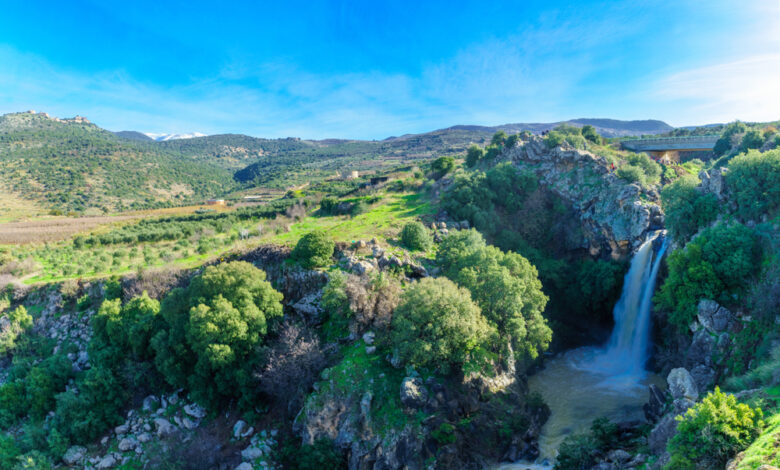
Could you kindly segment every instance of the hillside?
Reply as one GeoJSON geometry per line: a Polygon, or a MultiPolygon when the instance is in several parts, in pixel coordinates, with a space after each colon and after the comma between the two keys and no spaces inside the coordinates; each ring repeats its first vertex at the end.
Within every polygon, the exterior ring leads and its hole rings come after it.
{"type": "Polygon", "coordinates": [[[193,162],[164,149],[126,139],[98,127],[81,118],[66,120],[52,118],[44,114],[18,113],[0,116],[0,185],[26,199],[39,202],[51,209],[67,212],[92,210],[111,211],[199,200],[222,193],[232,185],[229,172],[207,163],[193,162]]]}

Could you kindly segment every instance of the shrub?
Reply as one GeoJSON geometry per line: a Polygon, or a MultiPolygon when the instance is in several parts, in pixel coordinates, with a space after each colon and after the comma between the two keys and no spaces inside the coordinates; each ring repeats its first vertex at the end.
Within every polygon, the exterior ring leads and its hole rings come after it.
{"type": "Polygon", "coordinates": [[[595,128],[591,125],[584,125],[581,130],[582,136],[587,140],[593,143],[597,144],[601,144],[601,136],[597,132],[595,128]]]}
{"type": "Polygon", "coordinates": [[[628,164],[632,166],[638,167],[642,170],[643,176],[643,181],[648,184],[656,184],[660,181],[660,177],[662,170],[661,166],[647,155],[642,153],[643,154],[629,154],[625,159],[628,164]]]}
{"type": "Polygon", "coordinates": [[[644,173],[641,167],[630,165],[623,165],[617,169],[616,173],[618,177],[629,183],[637,183],[644,186],[646,182],[644,173]]]}
{"type": "Polygon", "coordinates": [[[736,137],[743,134],[747,131],[747,126],[741,122],[737,121],[727,125],[713,148],[713,153],[717,156],[722,156],[731,150],[731,148],[739,141],[735,141],[736,137]]]}
{"type": "Polygon", "coordinates": [[[412,250],[427,251],[433,243],[431,236],[426,228],[420,222],[414,221],[405,224],[400,233],[400,240],[402,245],[408,249],[412,250]]]}
{"type": "Polygon", "coordinates": [[[318,338],[303,327],[291,322],[286,322],[282,328],[278,338],[269,351],[267,360],[259,374],[260,390],[274,398],[280,403],[286,403],[288,410],[298,411],[300,407],[300,401],[315,381],[326,364],[325,357],[321,350],[318,338]]]}
{"type": "Polygon", "coordinates": [[[31,317],[24,306],[19,306],[12,311],[3,313],[0,310],[0,356],[4,356],[10,351],[15,348],[17,340],[24,331],[31,327],[33,322],[31,317]]]}
{"type": "Polygon", "coordinates": [[[760,131],[756,130],[750,130],[744,134],[740,143],[740,151],[745,152],[751,149],[760,149],[764,142],[764,138],[760,131]]]}
{"type": "Polygon", "coordinates": [[[323,231],[319,230],[315,230],[304,235],[298,242],[292,252],[291,257],[305,268],[310,269],[316,267],[321,267],[329,265],[335,248],[333,240],[323,231]]]}
{"type": "Polygon", "coordinates": [[[505,131],[501,130],[499,130],[492,136],[491,141],[491,145],[498,146],[502,146],[505,142],[507,138],[507,135],[505,131]]]}
{"type": "Polygon", "coordinates": [[[595,456],[597,449],[597,444],[592,436],[585,434],[578,434],[567,437],[560,445],[556,459],[555,470],[582,470],[590,468],[596,463],[595,456]]]}
{"type": "Polygon", "coordinates": [[[448,237],[442,242],[437,259],[445,274],[470,291],[473,298],[490,324],[498,331],[501,338],[507,339],[511,338],[517,350],[525,353],[533,359],[550,344],[552,333],[542,314],[548,300],[542,291],[537,271],[527,259],[515,253],[505,253],[493,246],[487,246],[481,236],[474,230],[459,232],[448,237]]]}
{"type": "Polygon", "coordinates": [[[565,135],[559,132],[555,131],[551,131],[544,137],[544,141],[547,147],[551,149],[560,146],[565,140],[565,135]]]}
{"type": "Polygon", "coordinates": [[[455,161],[453,157],[449,156],[443,156],[434,160],[431,165],[432,170],[435,174],[435,178],[437,179],[442,177],[453,170],[455,167],[455,161]]]}
{"type": "Polygon", "coordinates": [[[666,186],[661,190],[661,199],[666,218],[666,224],[675,240],[679,242],[685,242],[703,227],[708,225],[714,221],[718,215],[719,205],[715,195],[697,190],[698,180],[695,176],[685,176],[666,186]]]}
{"type": "Polygon", "coordinates": [[[391,342],[398,352],[400,358],[408,365],[439,370],[446,374],[454,366],[460,366],[471,351],[485,341],[492,332],[490,327],[480,313],[479,308],[473,303],[467,290],[458,287],[446,278],[424,278],[411,286],[403,293],[401,301],[394,314],[392,323],[391,342]]]}
{"type": "Polygon", "coordinates": [[[467,167],[472,167],[476,165],[485,155],[485,150],[480,147],[476,145],[472,144],[468,149],[466,154],[465,163],[467,167]]]}
{"type": "Polygon", "coordinates": [[[726,178],[727,185],[738,206],[738,215],[745,220],[758,219],[762,214],[769,213],[770,217],[774,215],[780,207],[780,148],[763,153],[753,150],[744,155],[740,155],[731,160],[726,178]]]}
{"type": "Polygon", "coordinates": [[[709,465],[709,468],[723,468],[727,461],[740,451],[745,449],[759,434],[764,424],[762,420],[763,415],[760,409],[754,409],[747,405],[738,403],[733,395],[722,393],[718,387],[678,418],[677,434],[666,444],[672,460],[663,468],[668,470],[700,468],[702,464],[709,465]]]}
{"type": "Polygon", "coordinates": [[[286,468],[292,468],[303,470],[341,469],[346,468],[346,463],[343,455],[329,439],[321,438],[314,441],[313,444],[305,444],[299,448],[289,447],[282,448],[282,461],[286,468]]]}
{"type": "Polygon", "coordinates": [[[508,148],[512,148],[517,145],[517,144],[520,140],[520,135],[518,134],[512,134],[506,139],[505,143],[505,147],[508,148]]]}
{"type": "Polygon", "coordinates": [[[656,305],[669,311],[668,320],[681,332],[687,331],[689,325],[696,315],[696,305],[701,298],[711,299],[726,304],[731,304],[741,295],[758,269],[761,252],[755,235],[751,229],[739,224],[733,225],[717,225],[704,230],[683,248],[673,251],[667,259],[669,274],[655,296],[656,305]]]}
{"type": "Polygon", "coordinates": [[[253,371],[257,368],[258,351],[268,330],[268,323],[282,316],[282,295],[267,282],[265,272],[246,262],[230,262],[207,267],[201,275],[194,278],[186,289],[175,289],[162,301],[160,314],[164,322],[162,328],[152,339],[156,366],[171,385],[188,387],[197,401],[212,405],[231,398],[242,398],[248,400],[251,395],[253,371]]]}

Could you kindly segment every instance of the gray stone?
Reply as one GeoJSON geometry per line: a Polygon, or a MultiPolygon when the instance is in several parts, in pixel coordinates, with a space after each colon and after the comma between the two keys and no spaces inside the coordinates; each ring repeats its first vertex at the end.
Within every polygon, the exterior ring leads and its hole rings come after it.
{"type": "Polygon", "coordinates": [[[711,333],[718,334],[729,330],[733,325],[735,321],[734,315],[727,309],[721,306],[717,302],[703,298],[698,304],[697,309],[697,317],[702,326],[711,333]]]}
{"type": "Polygon", "coordinates": [[[692,341],[687,353],[685,364],[688,369],[692,369],[699,365],[711,366],[713,354],[716,347],[717,339],[710,334],[704,327],[694,333],[692,341]]]}
{"type": "Polygon", "coordinates": [[[620,464],[628,461],[631,459],[631,455],[627,451],[620,449],[615,450],[611,451],[607,454],[607,459],[611,462],[620,464]]]}
{"type": "Polygon", "coordinates": [[[714,385],[716,377],[716,371],[711,367],[701,364],[692,369],[690,372],[698,391],[702,392],[702,393],[709,389],[714,385]]]}
{"type": "Polygon", "coordinates": [[[242,420],[239,420],[234,424],[232,434],[234,439],[236,439],[240,438],[244,431],[247,424],[247,423],[242,420]]]}
{"type": "Polygon", "coordinates": [[[139,442],[144,443],[151,441],[152,437],[150,433],[146,432],[139,434],[137,438],[139,442]]]}
{"type": "Polygon", "coordinates": [[[418,377],[405,377],[402,382],[400,392],[400,398],[403,405],[409,408],[418,409],[422,408],[426,403],[428,399],[428,391],[423,384],[422,380],[418,377]]]}
{"type": "Polygon", "coordinates": [[[205,409],[196,404],[184,405],[183,409],[186,414],[196,419],[201,419],[205,417],[207,413],[205,409]]]}
{"type": "Polygon", "coordinates": [[[113,468],[117,463],[116,459],[113,455],[109,454],[102,458],[96,465],[96,469],[100,470],[113,468]]]}
{"type": "Polygon", "coordinates": [[[666,405],[666,395],[659,387],[654,384],[649,385],[649,398],[648,402],[644,404],[643,409],[646,418],[648,422],[653,423],[658,421],[663,416],[666,405]]]}
{"type": "Polygon", "coordinates": [[[250,446],[245,449],[241,452],[241,455],[244,460],[254,460],[259,458],[264,455],[263,451],[259,448],[250,446]]]}
{"type": "Polygon", "coordinates": [[[375,339],[375,334],[372,330],[368,332],[364,333],[362,337],[366,345],[372,345],[375,339]]]}
{"type": "Polygon", "coordinates": [[[172,434],[176,429],[174,425],[167,420],[163,418],[156,418],[154,421],[157,431],[157,435],[163,437],[161,436],[166,436],[172,434]]]}
{"type": "Polygon", "coordinates": [[[124,438],[119,442],[118,447],[119,450],[124,452],[127,451],[134,449],[138,444],[134,439],[128,438],[124,438]]]}
{"type": "Polygon", "coordinates": [[[698,391],[695,383],[690,373],[684,368],[675,368],[677,369],[672,369],[667,377],[667,381],[671,395],[674,399],[685,398],[696,400],[698,397],[698,391]]]}
{"type": "Polygon", "coordinates": [[[124,424],[117,426],[114,430],[117,435],[121,435],[125,434],[129,431],[129,427],[128,423],[124,423],[124,424]]]}
{"type": "Polygon", "coordinates": [[[75,465],[81,463],[85,456],[87,451],[86,447],[80,446],[71,446],[65,453],[62,458],[63,462],[67,465],[75,465]]]}
{"type": "Polygon", "coordinates": [[[674,415],[670,413],[664,416],[652,430],[648,438],[648,444],[651,450],[654,455],[659,455],[665,451],[667,442],[676,434],[677,422],[674,415]]]}
{"type": "Polygon", "coordinates": [[[247,462],[244,462],[236,466],[234,470],[254,470],[252,465],[251,464],[247,462]]]}
{"type": "Polygon", "coordinates": [[[366,346],[366,348],[365,349],[367,354],[373,354],[375,353],[377,349],[376,346],[366,346]]]}
{"type": "Polygon", "coordinates": [[[192,421],[192,420],[185,416],[181,420],[181,421],[180,425],[186,429],[190,430],[195,429],[198,425],[197,423],[192,421]]]}

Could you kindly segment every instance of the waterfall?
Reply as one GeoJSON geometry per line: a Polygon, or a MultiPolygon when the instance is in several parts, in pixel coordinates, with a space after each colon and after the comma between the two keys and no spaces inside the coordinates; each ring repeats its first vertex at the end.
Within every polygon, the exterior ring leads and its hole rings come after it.
{"type": "Polygon", "coordinates": [[[615,325],[603,356],[614,374],[642,375],[649,351],[652,300],[658,270],[667,246],[667,241],[662,231],[648,236],[632,259],[630,268],[624,279],[622,294],[613,311],[615,325]],[[662,237],[662,243],[654,257],[653,243],[658,237],[662,237]]]}

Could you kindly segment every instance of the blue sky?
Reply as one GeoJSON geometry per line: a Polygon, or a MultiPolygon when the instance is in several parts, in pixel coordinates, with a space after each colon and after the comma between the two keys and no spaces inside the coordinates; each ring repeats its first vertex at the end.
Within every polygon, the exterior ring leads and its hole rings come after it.
{"type": "Polygon", "coordinates": [[[82,114],[106,129],[151,132],[244,133],[261,137],[348,138],[381,138],[463,124],[492,125],[513,122],[547,122],[582,117],[607,117],[621,119],[662,119],[676,126],[735,120],[780,120],[780,0],[512,2],[393,1],[223,2],[137,0],[133,2],[70,0],[56,1],[3,2],[0,18],[0,113],[33,109],[64,117],[82,114]]]}

